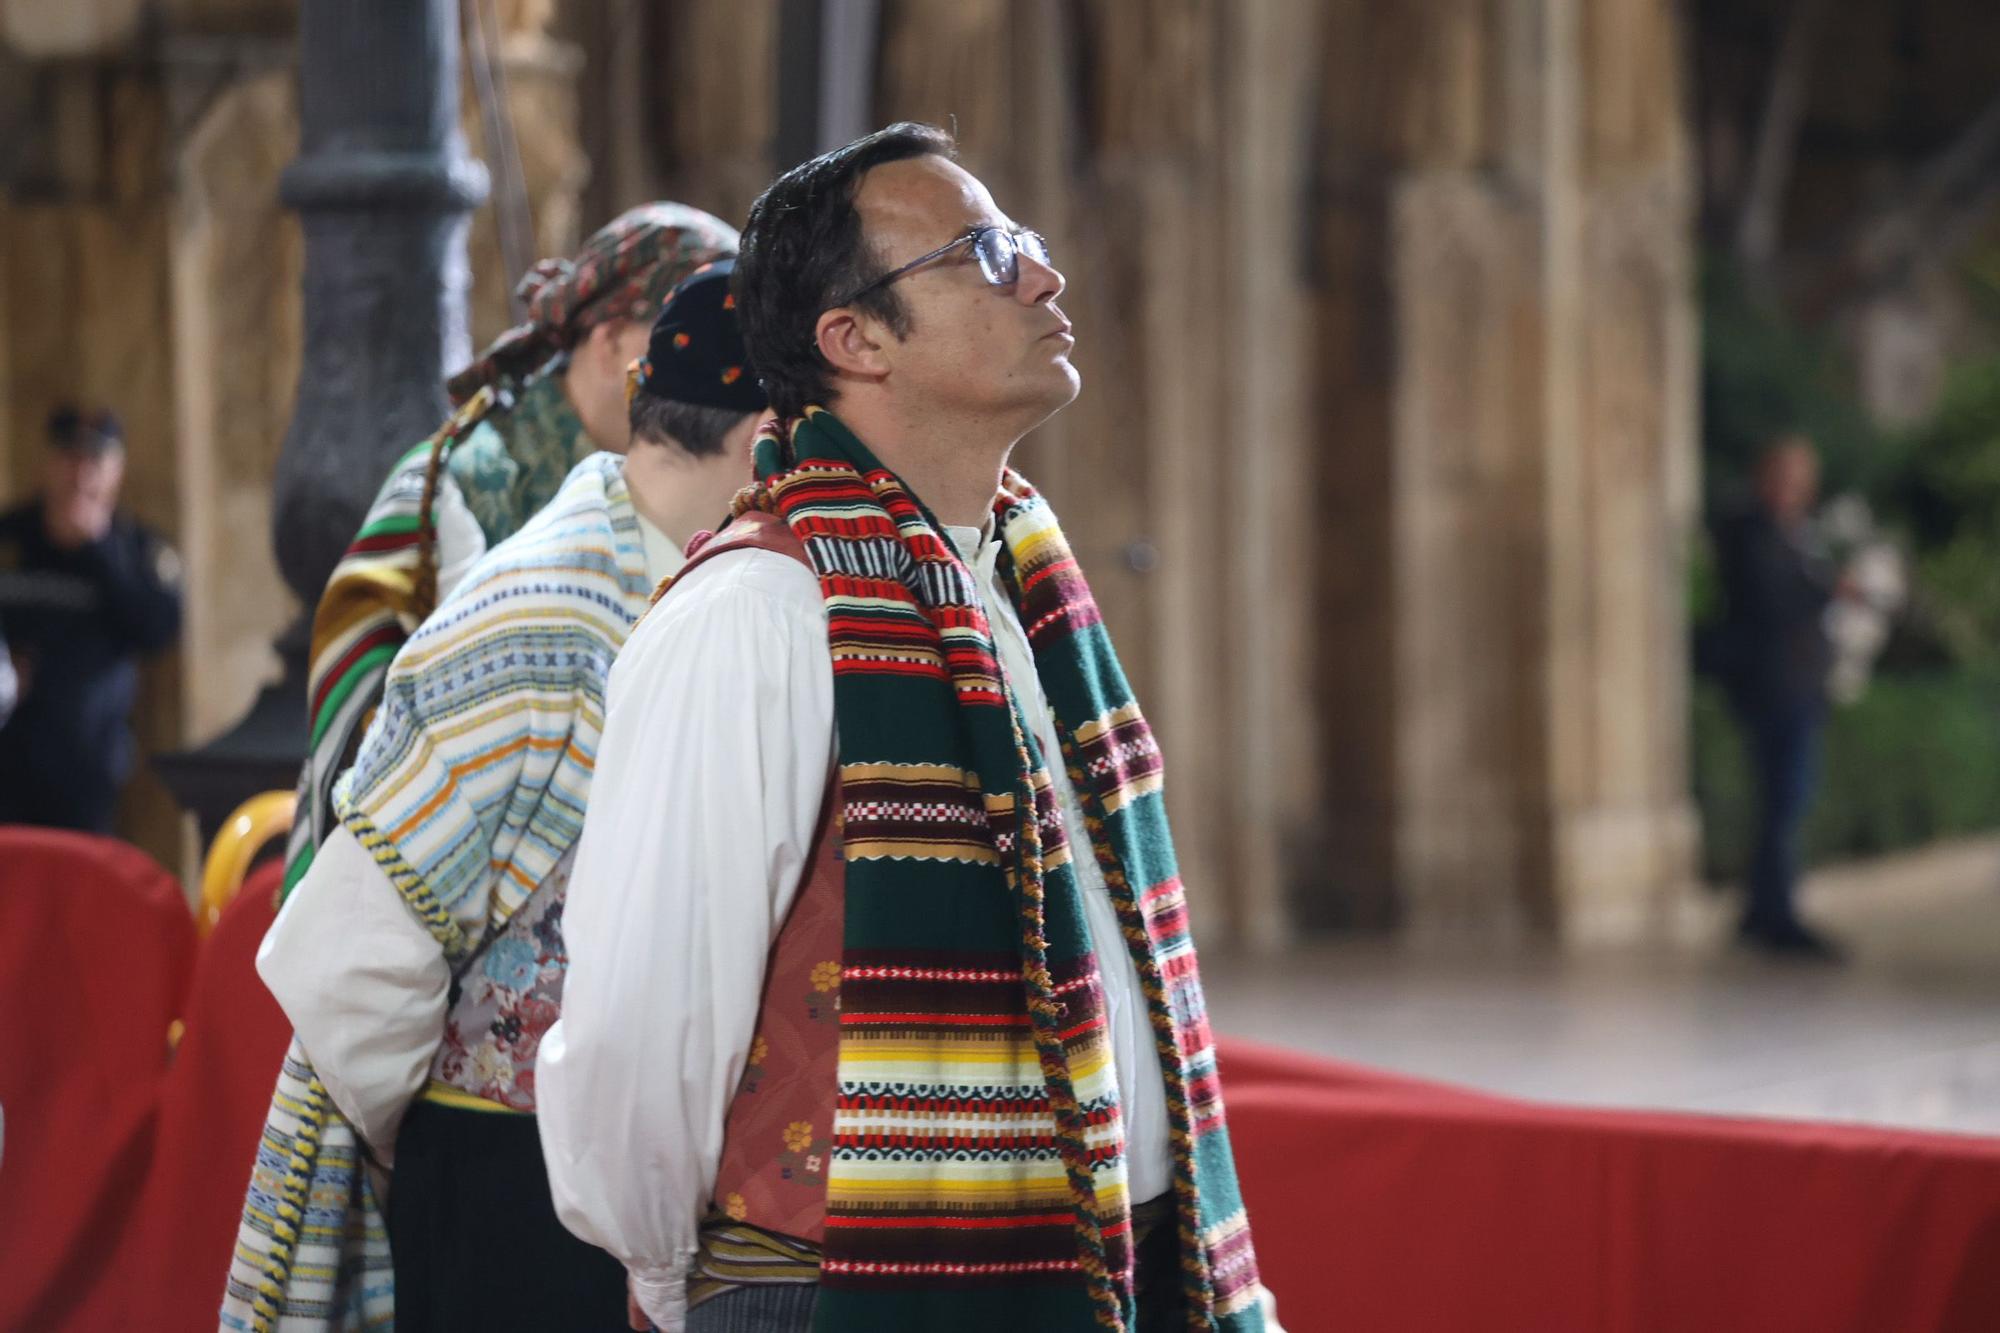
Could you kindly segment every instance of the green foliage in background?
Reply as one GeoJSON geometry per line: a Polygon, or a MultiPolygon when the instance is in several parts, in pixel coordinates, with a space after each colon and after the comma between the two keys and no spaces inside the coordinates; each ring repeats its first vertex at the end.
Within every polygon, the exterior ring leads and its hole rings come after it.
{"type": "Polygon", "coordinates": [[[1959,367],[1950,378],[1940,408],[1931,421],[1911,436],[1903,472],[1887,490],[1888,513],[1905,532],[1913,559],[1919,616],[1953,663],[1976,668],[2000,667],[2000,357],[1959,367]]]}
{"type": "Polygon", "coordinates": [[[1873,425],[1863,411],[1837,346],[1826,336],[1803,327],[1755,297],[1733,263],[1723,256],[1711,256],[1702,267],[1702,382],[1704,490],[1709,513],[1743,492],[1757,457],[1776,434],[1797,430],[1811,437],[1821,453],[1826,494],[1854,491],[1872,497],[1901,464],[1899,443],[1873,425]]]}
{"type": "MultiPolygon", "coordinates": [[[[1822,788],[1806,827],[1806,858],[1812,864],[1907,849],[1933,840],[2000,828],[2000,673],[1959,671],[1877,679],[1860,703],[1834,711],[1827,733],[1822,788]]],[[[1718,686],[1703,680],[1694,691],[1692,765],[1695,796],[1704,831],[1704,874],[1711,880],[1739,879],[1749,859],[1756,820],[1756,787],[1734,719],[1718,686]]]]}

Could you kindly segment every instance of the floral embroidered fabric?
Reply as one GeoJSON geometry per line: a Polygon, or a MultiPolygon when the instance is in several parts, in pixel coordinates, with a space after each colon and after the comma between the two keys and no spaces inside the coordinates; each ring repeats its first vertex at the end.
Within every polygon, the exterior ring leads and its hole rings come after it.
{"type": "Polygon", "coordinates": [[[564,856],[497,936],[474,956],[456,981],[442,1041],[432,1067],[432,1077],[470,1094],[531,1114],[535,1109],[534,1065],[541,1039],[558,1018],[567,958],[561,932],[561,920],[574,851],[564,856]]]}

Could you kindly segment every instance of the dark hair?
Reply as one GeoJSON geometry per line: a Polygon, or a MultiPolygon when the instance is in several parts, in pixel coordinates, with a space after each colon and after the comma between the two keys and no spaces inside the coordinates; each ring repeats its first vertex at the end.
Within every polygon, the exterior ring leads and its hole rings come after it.
{"type": "MultiPolygon", "coordinates": [[[[817,349],[813,331],[818,318],[839,296],[867,284],[886,270],[864,241],[854,198],[862,177],[876,166],[929,154],[954,159],[957,145],[948,132],[930,125],[900,121],[804,163],[780,175],[752,205],[733,279],[750,358],[757,367],[774,411],[787,420],[830,395],[829,369],[817,349]]],[[[854,305],[883,321],[899,339],[910,332],[909,315],[892,286],[862,296],[854,305]]]]}
{"type": "Polygon", "coordinates": [[[751,414],[729,408],[690,404],[642,392],[633,395],[629,410],[629,423],[635,439],[658,445],[677,446],[694,457],[712,457],[722,453],[725,435],[751,414]]]}
{"type": "Polygon", "coordinates": [[[72,405],[64,404],[51,412],[46,424],[48,444],[62,450],[78,449],[99,450],[123,446],[123,427],[116,415],[108,410],[81,411],[72,405]]]}

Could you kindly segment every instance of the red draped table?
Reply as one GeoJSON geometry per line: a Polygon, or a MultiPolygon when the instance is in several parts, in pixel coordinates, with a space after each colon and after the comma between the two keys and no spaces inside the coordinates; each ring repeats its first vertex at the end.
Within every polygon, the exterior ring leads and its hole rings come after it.
{"type": "Polygon", "coordinates": [[[1263,1269],[1289,1333],[1916,1333],[2000,1332],[2000,1140],[1816,1124],[1564,1108],[1488,1096],[1242,1042],[1223,1041],[1222,1060],[1230,1128],[1263,1269]]]}

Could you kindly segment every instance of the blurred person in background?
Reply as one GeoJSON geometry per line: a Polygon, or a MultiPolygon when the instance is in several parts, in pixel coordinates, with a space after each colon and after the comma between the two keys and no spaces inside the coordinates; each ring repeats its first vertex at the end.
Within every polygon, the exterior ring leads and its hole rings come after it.
{"type": "Polygon", "coordinates": [[[1801,863],[1801,835],[1818,783],[1834,649],[1826,625],[1828,609],[1845,590],[1834,565],[1811,541],[1809,522],[1819,491],[1820,459],[1810,439],[1786,433],[1769,444],[1758,460],[1753,497],[1717,525],[1716,545],[1725,609],[1719,666],[1758,781],[1760,797],[1757,831],[1739,934],[1744,944],[1767,953],[1831,961],[1840,957],[1838,946],[1800,920],[1794,901],[1801,863]]]}
{"type": "Polygon", "coordinates": [[[321,596],[314,618],[309,658],[309,752],[300,780],[298,812],[286,853],[286,891],[305,874],[316,848],[339,823],[331,811],[333,784],[352,762],[381,694],[385,671],[398,649],[486,551],[508,538],[553,498],[573,466],[599,449],[622,454],[629,439],[625,394],[627,368],[646,351],[650,328],[668,294],[697,268],[736,253],[736,229],[700,209],[664,200],[631,208],[591,235],[572,259],[542,259],[521,282],[527,315],[447,383],[455,413],[434,436],[407,452],[395,466],[321,596]]]}
{"type": "Polygon", "coordinates": [[[65,407],[50,417],[44,482],[39,495],[0,517],[0,624],[14,696],[11,714],[0,700],[0,823],[29,823],[109,834],[118,797],[133,764],[134,743],[129,728],[141,657],[172,644],[181,624],[180,561],[164,541],[116,507],[126,467],[122,428],[110,412],[84,413],[65,407]]]}

